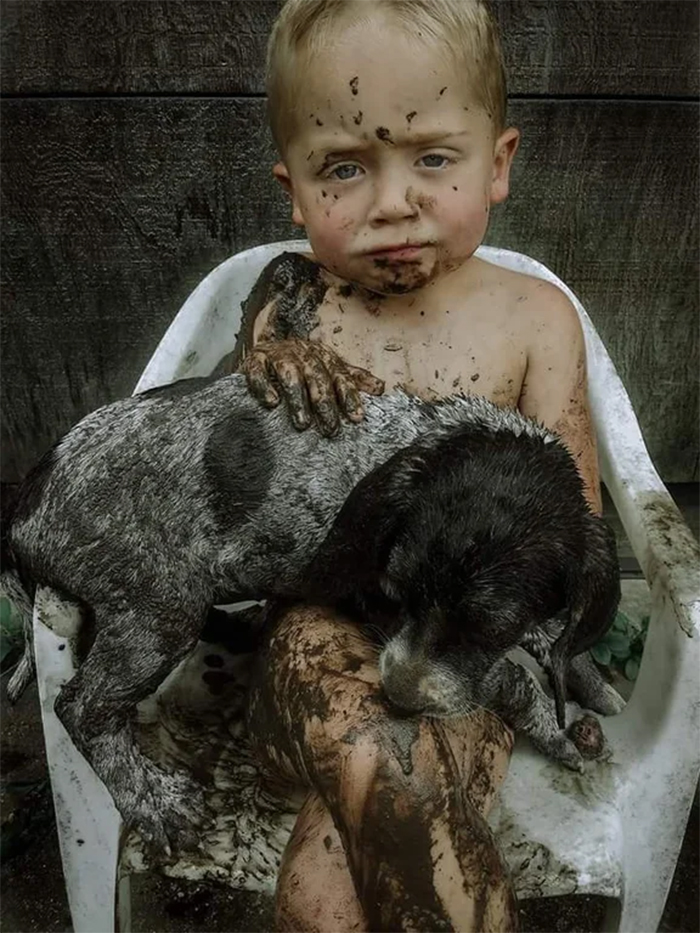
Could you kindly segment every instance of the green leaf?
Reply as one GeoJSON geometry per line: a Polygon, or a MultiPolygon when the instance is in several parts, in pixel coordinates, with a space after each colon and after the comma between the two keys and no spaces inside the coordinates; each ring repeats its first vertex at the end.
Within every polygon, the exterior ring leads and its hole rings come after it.
{"type": "Polygon", "coordinates": [[[590,652],[596,662],[604,666],[609,666],[611,659],[611,651],[607,644],[603,642],[599,642],[590,649],[590,652]]]}
{"type": "Polygon", "coordinates": [[[624,672],[626,678],[631,681],[636,681],[638,674],[640,665],[636,659],[631,658],[626,661],[624,672]]]}
{"type": "Polygon", "coordinates": [[[612,654],[619,658],[627,658],[630,653],[630,640],[628,636],[619,632],[610,631],[603,637],[603,643],[606,644],[612,654]]]}
{"type": "Polygon", "coordinates": [[[618,611],[612,625],[612,630],[619,632],[625,632],[629,630],[630,624],[629,618],[622,611],[618,611]]]}
{"type": "Polygon", "coordinates": [[[12,603],[8,598],[3,596],[0,600],[0,670],[4,672],[15,663],[23,645],[23,634],[22,619],[20,613],[16,611],[12,603]]]}
{"type": "Polygon", "coordinates": [[[10,601],[7,597],[3,596],[0,599],[0,626],[3,629],[10,626],[12,615],[12,605],[10,601]]]}
{"type": "Polygon", "coordinates": [[[6,597],[0,597],[0,632],[3,636],[7,636],[20,645],[23,640],[23,628],[21,615],[15,608],[10,600],[6,597]]]}

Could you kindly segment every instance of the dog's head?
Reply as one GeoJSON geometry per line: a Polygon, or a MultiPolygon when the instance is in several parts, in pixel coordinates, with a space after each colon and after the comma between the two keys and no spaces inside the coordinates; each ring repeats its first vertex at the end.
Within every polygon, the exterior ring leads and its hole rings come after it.
{"type": "Polygon", "coordinates": [[[444,465],[428,488],[405,513],[378,581],[383,593],[397,605],[398,623],[382,651],[379,660],[384,692],[395,707],[441,716],[467,712],[480,702],[485,682],[493,665],[520,641],[524,633],[547,614],[561,608],[563,597],[558,566],[550,560],[550,548],[523,547],[517,526],[523,516],[512,517],[507,510],[493,508],[489,495],[474,500],[459,463],[450,468],[444,465]]]}
{"type": "MultiPolygon", "coordinates": [[[[356,486],[311,564],[307,576],[310,596],[337,601],[381,590],[396,606],[398,623],[379,656],[383,686],[390,701],[404,709],[446,716],[468,710],[476,703],[492,667],[532,627],[567,606],[571,613],[555,657],[563,675],[592,622],[572,610],[571,569],[581,557],[583,545],[574,516],[587,514],[576,470],[566,451],[538,460],[542,446],[504,432],[497,438],[475,429],[454,442],[434,443],[421,440],[399,452],[356,486]],[[551,508],[552,490],[559,488],[562,496],[572,498],[571,506],[551,508]]],[[[564,677],[555,672],[554,687],[563,713],[564,677]]]]}

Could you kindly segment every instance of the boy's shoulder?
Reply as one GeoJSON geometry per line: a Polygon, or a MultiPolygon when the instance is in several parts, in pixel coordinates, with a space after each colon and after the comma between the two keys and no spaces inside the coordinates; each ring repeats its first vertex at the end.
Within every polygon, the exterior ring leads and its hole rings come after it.
{"type": "Polygon", "coordinates": [[[547,280],[531,274],[506,268],[481,259],[474,259],[479,263],[480,279],[483,288],[498,299],[498,304],[522,333],[528,335],[530,341],[537,344],[545,341],[576,340],[582,339],[582,327],[576,307],[562,288],[547,280]]]}

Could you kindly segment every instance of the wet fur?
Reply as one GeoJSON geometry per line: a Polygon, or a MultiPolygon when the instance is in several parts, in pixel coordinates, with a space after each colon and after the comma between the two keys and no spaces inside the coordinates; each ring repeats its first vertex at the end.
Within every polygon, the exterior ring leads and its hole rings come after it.
{"type": "MultiPolygon", "coordinates": [[[[131,727],[136,704],[155,689],[196,644],[211,604],[237,598],[368,599],[382,591],[401,605],[416,628],[466,634],[468,651],[445,652],[452,690],[465,675],[478,685],[475,699],[530,733],[541,748],[575,768],[580,764],[556,721],[553,704],[528,674],[502,657],[559,608],[569,613],[545,650],[563,713],[563,685],[569,659],[592,644],[610,625],[619,595],[614,543],[604,523],[589,513],[572,459],[553,435],[518,414],[477,398],[458,397],[429,405],[402,393],[364,399],[366,418],[328,441],[312,431],[294,432],[282,410],[265,413],[249,395],[242,375],[187,380],[106,406],[85,418],[50,451],[23,485],[8,538],[12,555],[25,586],[49,585],[91,610],[96,638],[75,677],[61,689],[55,708],[72,739],[109,788],[122,815],[157,846],[193,845],[203,814],[200,795],[187,776],[165,774],[138,751],[131,727]],[[494,451],[505,452],[508,477],[495,465],[494,451]],[[535,544],[532,555],[518,558],[517,549],[535,544]],[[442,621],[437,625],[432,598],[438,598],[442,621]],[[452,660],[472,656],[466,668],[452,660]],[[497,611],[506,593],[509,610],[497,611]],[[480,559],[487,573],[474,573],[480,559]]],[[[593,690],[601,712],[613,711],[597,680],[593,690]]],[[[396,637],[412,643],[405,625],[396,637]]]]}

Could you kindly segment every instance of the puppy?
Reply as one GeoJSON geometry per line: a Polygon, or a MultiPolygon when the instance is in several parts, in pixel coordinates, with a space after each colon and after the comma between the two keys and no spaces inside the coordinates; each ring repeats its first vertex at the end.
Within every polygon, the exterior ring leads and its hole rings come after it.
{"type": "MultiPolygon", "coordinates": [[[[475,702],[490,706],[530,733],[539,746],[573,768],[582,764],[576,748],[563,733],[565,675],[570,659],[594,643],[610,624],[620,595],[614,542],[603,521],[589,513],[573,461],[554,435],[516,413],[477,398],[458,397],[430,405],[402,393],[364,399],[366,417],[360,425],[346,424],[333,440],[292,430],[283,411],[263,412],[249,395],[242,375],[186,380],[109,405],[86,417],[49,451],[23,484],[9,532],[10,553],[27,588],[48,584],[83,606],[93,622],[94,640],[75,677],[61,689],[55,709],[75,744],[107,786],[124,819],[155,847],[192,846],[203,815],[200,791],[184,773],[166,774],[139,751],[132,732],[135,709],[193,648],[212,604],[250,598],[339,599],[382,591],[401,607],[402,628],[382,652],[382,667],[387,694],[401,706],[445,715],[475,702]],[[561,608],[566,616],[548,657],[559,712],[523,670],[504,661],[503,654],[561,608]]],[[[584,700],[602,712],[618,711],[599,681],[596,696],[584,700]]],[[[8,687],[13,699],[26,681],[31,663],[29,654],[8,687]]]]}
{"type": "Polygon", "coordinates": [[[504,413],[496,408],[488,418],[478,417],[442,434],[421,436],[359,482],[343,506],[331,530],[308,567],[305,589],[311,599],[356,606],[385,640],[378,662],[386,698],[400,711],[443,717],[467,713],[479,705],[493,710],[515,729],[525,732],[542,751],[573,768],[581,768],[582,757],[564,733],[565,676],[584,705],[608,714],[621,711],[622,702],[616,692],[603,683],[589,655],[580,653],[594,642],[614,618],[620,593],[614,537],[604,521],[590,513],[572,457],[552,435],[529,424],[520,431],[501,420],[504,413]],[[557,716],[534,674],[504,656],[516,645],[524,647],[548,670],[553,682],[557,716]]]}

